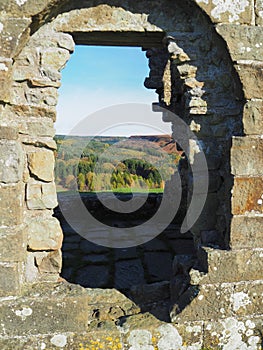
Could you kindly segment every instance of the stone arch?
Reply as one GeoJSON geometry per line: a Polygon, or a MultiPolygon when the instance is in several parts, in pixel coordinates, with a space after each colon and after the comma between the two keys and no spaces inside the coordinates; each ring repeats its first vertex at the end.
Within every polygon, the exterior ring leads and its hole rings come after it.
{"type": "MultiPolygon", "coordinates": [[[[257,112],[262,104],[259,92],[260,83],[256,82],[251,91],[248,81],[250,73],[260,77],[260,63],[238,62],[249,57],[243,52],[235,51],[235,43],[227,35],[228,26],[223,24],[215,28],[225,38],[230,49],[230,58],[224,42],[194,1],[187,1],[182,7],[177,1],[174,5],[174,13],[166,3],[132,4],[115,1],[105,5],[98,2],[83,4],[77,8],[68,1],[58,6],[56,2],[34,14],[32,26],[34,33],[25,47],[21,50],[26,38],[29,20],[21,20],[19,31],[24,33],[20,40],[21,47],[17,49],[15,42],[9,56],[14,56],[13,75],[9,80],[12,85],[10,97],[6,90],[2,102],[4,134],[6,153],[12,151],[16,163],[9,176],[3,175],[1,188],[4,198],[8,198],[11,204],[19,208],[16,213],[10,211],[4,220],[8,237],[14,238],[13,225],[18,225],[15,235],[23,248],[11,261],[4,257],[6,271],[11,271],[13,280],[7,294],[18,293],[26,278],[30,283],[39,278],[48,281],[56,279],[60,266],[60,256],[61,232],[56,222],[51,216],[51,209],[55,206],[52,172],[52,152],[54,148],[52,122],[55,117],[56,90],[59,85],[59,75],[57,71],[63,66],[73,48],[70,34],[80,43],[89,24],[81,21],[80,28],[74,26],[77,22],[70,23],[71,18],[78,17],[84,11],[93,13],[98,32],[103,32],[105,23],[96,12],[97,5],[105,9],[105,18],[113,20],[115,12],[128,22],[127,40],[132,40],[135,31],[138,35],[137,41],[148,39],[146,47],[150,58],[151,71],[146,86],[159,90],[161,105],[179,114],[197,134],[207,156],[210,173],[210,197],[195,230],[200,265],[190,270],[186,261],[176,259],[174,266],[174,299],[173,320],[179,322],[215,319],[231,317],[240,309],[233,301],[240,285],[233,291],[235,283],[260,280],[257,269],[247,271],[244,267],[246,256],[257,262],[260,252],[254,251],[248,242],[239,242],[240,225],[245,222],[255,231],[255,242],[260,241],[260,220],[252,212],[263,213],[259,202],[255,203],[255,191],[262,185],[261,173],[257,163],[261,164],[260,155],[251,160],[247,154],[250,148],[262,150],[259,138],[241,138],[245,135],[257,135],[257,127],[262,125],[257,112]],[[158,41],[162,32],[172,37],[165,48],[150,50],[151,45],[158,41]],[[246,148],[245,155],[249,166],[243,170],[238,162],[242,146],[246,148]],[[169,64],[164,67],[165,77],[159,74],[158,63],[162,53],[169,64]],[[182,277],[190,278],[189,284],[179,291],[175,288],[182,277]],[[224,274],[228,263],[245,272],[224,274]],[[213,312],[209,306],[208,298],[215,299],[218,304],[213,312]],[[244,87],[243,91],[231,59],[235,61],[244,87]],[[233,251],[223,251],[216,248],[228,248],[230,243],[233,251]],[[43,52],[34,50],[41,41],[43,52]],[[38,210],[37,221],[30,210],[38,210]],[[243,116],[244,97],[248,102],[243,116]],[[234,306],[226,309],[224,303],[231,304],[231,299],[234,306]],[[199,296],[188,306],[189,301],[197,295],[199,289],[199,296]],[[43,171],[42,164],[51,165],[43,171]],[[177,53],[177,45],[184,50],[177,53]],[[241,251],[243,243],[248,250],[241,251]],[[235,193],[231,200],[231,188],[235,193]],[[46,233],[52,231],[52,235],[47,237],[46,233]],[[53,31],[54,23],[58,31],[53,31]],[[39,71],[39,58],[42,66],[39,71]],[[258,101],[251,101],[254,96],[258,101]],[[20,234],[22,230],[26,238],[20,234]],[[54,64],[53,69],[47,69],[54,64]],[[19,197],[13,194],[19,192],[19,197]]],[[[252,21],[245,7],[238,10],[240,15],[237,20],[231,14],[232,9],[219,8],[210,10],[210,2],[198,2],[215,22],[220,21],[227,14],[231,20],[246,24],[252,21]]],[[[12,62],[9,57],[2,62],[7,78],[12,62]]],[[[191,182],[190,170],[182,163],[182,171],[191,182]]],[[[113,25],[112,34],[118,44],[118,30],[113,25]]],[[[233,36],[238,38],[239,33],[231,26],[233,36]]],[[[88,39],[97,42],[98,38],[96,33],[88,39]]],[[[244,234],[247,238],[252,232],[244,230],[244,234]]],[[[260,60],[257,55],[251,59],[260,60]]]]}

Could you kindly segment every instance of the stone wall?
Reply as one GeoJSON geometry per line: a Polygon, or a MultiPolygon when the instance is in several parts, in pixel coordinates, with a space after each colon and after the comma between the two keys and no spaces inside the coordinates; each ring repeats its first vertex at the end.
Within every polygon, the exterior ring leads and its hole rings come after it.
{"type": "MultiPolygon", "coordinates": [[[[262,0],[231,1],[200,0],[174,1],[149,1],[133,2],[126,0],[91,1],[23,0],[4,1],[0,5],[0,114],[0,153],[1,157],[0,182],[0,289],[2,318],[0,344],[3,349],[40,349],[61,347],[75,349],[98,347],[132,349],[200,349],[204,347],[231,349],[259,349],[262,341],[261,311],[262,283],[263,164],[262,149],[263,120],[262,81],[262,22],[262,0]],[[57,100],[62,70],[74,49],[75,43],[90,44],[138,45],[146,49],[150,70],[144,86],[156,89],[159,99],[159,107],[165,107],[164,119],[171,122],[174,134],[177,126],[172,111],[180,116],[198,137],[198,144],[193,140],[186,146],[183,140],[176,140],[189,150],[191,166],[197,162],[201,145],[205,153],[209,172],[209,191],[204,209],[193,229],[197,258],[194,268],[187,258],[176,256],[173,265],[173,274],[170,285],[171,299],[171,323],[165,323],[146,313],[137,305],[116,291],[87,290],[57,282],[61,268],[62,231],[58,222],[52,215],[57,204],[53,172],[55,143],[53,139],[57,100]]],[[[185,207],[191,204],[192,184],[191,168],[186,161],[181,161],[180,170],[184,179],[185,207]]],[[[199,170],[200,182],[204,174],[199,170]]]]}

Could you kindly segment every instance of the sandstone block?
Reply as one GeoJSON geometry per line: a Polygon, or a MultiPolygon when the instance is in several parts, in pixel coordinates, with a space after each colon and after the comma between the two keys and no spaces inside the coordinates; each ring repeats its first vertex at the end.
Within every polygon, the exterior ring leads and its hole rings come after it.
{"type": "Polygon", "coordinates": [[[2,29],[0,39],[0,50],[2,56],[8,58],[12,58],[19,49],[20,44],[22,44],[26,37],[29,37],[29,27],[32,19],[26,18],[19,18],[11,16],[9,17],[2,12],[0,15],[0,21],[2,25],[2,29]]]}
{"type": "Polygon", "coordinates": [[[14,183],[19,181],[22,179],[22,175],[24,163],[24,156],[22,148],[20,143],[13,141],[0,141],[0,182],[9,183],[14,183]]]}
{"type": "Polygon", "coordinates": [[[237,176],[234,180],[233,194],[232,199],[232,215],[242,215],[246,214],[250,212],[254,212],[262,214],[263,212],[263,177],[243,177],[237,178],[237,176]]]}
{"type": "Polygon", "coordinates": [[[24,295],[16,301],[12,300],[6,301],[1,304],[1,335],[5,328],[5,334],[9,336],[15,336],[49,334],[62,332],[81,332],[86,330],[89,319],[89,313],[94,307],[88,307],[85,290],[77,286],[71,285],[47,283],[37,285],[35,288],[30,288],[28,295],[24,295]]]}
{"type": "Polygon", "coordinates": [[[232,284],[217,284],[215,285],[202,285],[198,288],[194,286],[188,288],[178,301],[178,304],[174,305],[174,306],[171,312],[171,317],[173,323],[190,321],[203,320],[218,319],[219,315],[223,318],[231,316],[232,314],[230,299],[234,288],[232,284]],[[181,312],[177,314],[179,309],[181,312]]]}
{"type": "Polygon", "coordinates": [[[26,195],[27,205],[29,209],[52,209],[56,207],[58,203],[57,204],[56,188],[55,183],[28,183],[26,189],[26,195]]]}
{"type": "Polygon", "coordinates": [[[16,140],[18,137],[18,132],[17,128],[13,127],[5,126],[0,126],[0,141],[1,139],[6,140],[16,140]]]}
{"type": "Polygon", "coordinates": [[[73,52],[75,48],[75,44],[73,39],[71,35],[70,34],[62,33],[60,32],[59,34],[58,32],[56,36],[57,44],[60,48],[68,50],[69,52],[73,52]]]}
{"type": "Polygon", "coordinates": [[[39,118],[43,117],[46,118],[50,118],[54,123],[56,119],[56,112],[55,108],[46,106],[45,107],[41,106],[31,106],[24,104],[20,105],[8,106],[7,109],[8,113],[13,114],[17,117],[20,118],[33,118],[31,117],[39,118]]]}
{"type": "Polygon", "coordinates": [[[213,320],[205,322],[203,326],[204,331],[203,336],[203,347],[209,349],[215,349],[231,347],[235,348],[250,347],[257,349],[260,349],[261,345],[260,346],[261,340],[259,334],[259,330],[262,329],[262,318],[257,316],[250,316],[246,317],[230,317],[225,319],[221,319],[217,321],[213,320]]]}
{"type": "Polygon", "coordinates": [[[49,3],[50,5],[51,1],[49,0],[30,0],[24,1],[6,0],[2,0],[0,6],[0,10],[3,10],[12,13],[13,16],[17,17],[18,15],[21,16],[28,16],[35,15],[44,10],[49,3]]]}
{"type": "Polygon", "coordinates": [[[238,73],[243,86],[243,88],[244,94],[246,99],[261,99],[262,97],[263,81],[263,64],[258,62],[252,62],[254,63],[249,62],[245,63],[237,62],[239,63],[235,66],[238,73]]]}
{"type": "Polygon", "coordinates": [[[22,184],[19,183],[15,185],[0,185],[0,199],[1,197],[0,206],[0,226],[11,226],[18,225],[22,223],[23,203],[24,198],[23,197],[24,188],[22,184]]]}
{"type": "Polygon", "coordinates": [[[22,230],[16,229],[11,230],[6,228],[5,229],[1,228],[0,231],[0,261],[3,262],[20,262],[24,260],[25,256],[26,249],[25,238],[23,233],[22,230]]]}
{"type": "Polygon", "coordinates": [[[231,56],[233,61],[244,60],[255,60],[262,61],[263,52],[262,33],[262,28],[255,26],[251,26],[228,24],[220,24],[216,26],[217,32],[222,36],[227,43],[229,50],[231,56]]]}
{"type": "Polygon", "coordinates": [[[9,100],[10,94],[9,90],[11,89],[12,83],[12,60],[10,59],[6,59],[0,58],[0,99],[3,101],[8,102],[9,100]]]}
{"type": "Polygon", "coordinates": [[[21,271],[19,263],[16,263],[7,262],[3,263],[0,263],[0,296],[4,296],[3,297],[11,295],[15,295],[19,294],[20,291],[21,271]]]}
{"type": "Polygon", "coordinates": [[[263,101],[261,100],[251,100],[253,101],[248,101],[244,107],[243,121],[245,134],[250,135],[250,134],[259,135],[263,134],[263,117],[262,119],[263,112],[263,101]]]}
{"type": "Polygon", "coordinates": [[[60,249],[52,252],[35,253],[35,258],[36,264],[40,273],[52,273],[56,274],[61,272],[62,264],[62,257],[60,249]]]}
{"type": "Polygon", "coordinates": [[[54,126],[53,122],[51,120],[47,120],[40,118],[30,118],[29,120],[25,120],[25,122],[21,123],[19,132],[23,134],[38,137],[36,136],[45,137],[51,137],[53,138],[55,133],[54,126]]]}
{"type": "Polygon", "coordinates": [[[262,278],[263,260],[263,249],[244,249],[229,251],[218,250],[209,248],[204,248],[199,251],[199,256],[204,266],[208,266],[208,273],[202,278],[201,283],[206,284],[232,282],[260,280],[262,278]]]}
{"type": "Polygon", "coordinates": [[[232,137],[231,160],[231,174],[239,176],[243,175],[246,176],[250,176],[263,175],[263,139],[259,137],[232,137]]]}
{"type": "Polygon", "coordinates": [[[61,248],[63,236],[62,230],[58,221],[54,217],[49,219],[43,219],[35,220],[29,223],[25,230],[28,235],[28,245],[29,249],[34,250],[56,250],[61,248]]]}
{"type": "Polygon", "coordinates": [[[70,57],[70,54],[68,50],[57,48],[51,48],[46,50],[41,53],[41,61],[42,65],[44,68],[49,67],[50,69],[59,71],[63,68],[70,57]]]}
{"type": "MultiPolygon", "coordinates": [[[[53,87],[35,87],[29,88],[25,86],[24,86],[22,91],[23,95],[19,97],[15,95],[14,98],[14,102],[17,104],[25,104],[45,106],[53,107],[57,105],[58,95],[57,88],[53,87]]],[[[39,83],[38,86],[40,85],[39,83]]]]}
{"type": "Polygon", "coordinates": [[[262,315],[263,291],[263,285],[262,281],[249,281],[245,282],[237,283],[231,296],[230,300],[232,304],[232,308],[234,313],[239,316],[254,315],[262,315]]]}
{"type": "Polygon", "coordinates": [[[230,245],[232,249],[245,248],[255,248],[253,247],[263,248],[263,216],[245,217],[247,216],[234,216],[231,221],[230,245]]]}
{"type": "Polygon", "coordinates": [[[251,24],[253,19],[252,15],[253,7],[254,6],[253,1],[250,0],[246,2],[240,2],[239,0],[235,0],[230,3],[226,2],[221,2],[213,0],[205,0],[207,1],[199,0],[194,0],[208,15],[214,23],[230,23],[247,24],[251,24]]]}
{"type": "Polygon", "coordinates": [[[256,25],[259,26],[263,26],[263,1],[261,0],[256,0],[255,5],[256,22],[256,25]]]}
{"type": "Polygon", "coordinates": [[[29,153],[28,156],[28,161],[29,169],[32,175],[41,180],[49,182],[53,181],[54,177],[54,154],[52,151],[46,150],[36,149],[36,152],[29,153]]]}

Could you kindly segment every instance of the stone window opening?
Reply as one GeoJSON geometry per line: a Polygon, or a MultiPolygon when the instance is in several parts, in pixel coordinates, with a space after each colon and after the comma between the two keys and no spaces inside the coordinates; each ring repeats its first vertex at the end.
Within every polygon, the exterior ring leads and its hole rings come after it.
{"type": "MultiPolygon", "coordinates": [[[[258,39],[261,33],[262,19],[259,2],[231,2],[231,7],[225,2],[211,7],[211,1],[145,1],[137,2],[113,0],[105,1],[55,1],[36,2],[11,0],[1,17],[0,29],[3,51],[0,67],[3,84],[1,91],[1,160],[5,167],[0,173],[1,211],[1,250],[0,277],[1,309],[4,313],[0,343],[3,348],[22,346],[33,348],[56,346],[69,348],[90,346],[98,338],[106,349],[113,340],[126,350],[144,344],[149,347],[165,348],[185,346],[203,348],[228,348],[237,343],[241,347],[259,348],[262,341],[261,309],[262,283],[262,201],[261,197],[262,181],[262,48],[258,39]],[[209,176],[209,184],[206,202],[198,219],[191,228],[197,260],[179,254],[174,258],[170,286],[170,310],[160,303],[160,289],[150,291],[150,296],[157,299],[143,309],[141,301],[134,302],[115,289],[83,288],[76,285],[62,282],[59,276],[61,269],[61,245],[64,237],[59,223],[52,215],[57,203],[53,169],[55,144],[53,123],[56,117],[57,90],[60,85],[61,71],[78,41],[84,44],[98,44],[101,39],[106,44],[134,44],[146,47],[151,69],[145,85],[156,90],[160,100],[154,109],[164,108],[163,120],[172,123],[173,134],[178,126],[173,114],[178,115],[197,136],[199,140],[190,139],[188,145],[181,144],[189,149],[189,161],[192,165],[199,157],[201,147],[206,157],[209,176]],[[162,41],[166,35],[165,47],[162,41]]],[[[194,180],[202,184],[202,168],[195,179],[186,159],[179,163],[185,201],[180,208],[186,215],[194,197],[197,206],[204,193],[201,185],[198,193],[194,193],[192,184],[194,180]]],[[[167,283],[161,286],[162,298],[167,290],[167,283]]],[[[147,295],[148,290],[140,290],[138,296],[147,295]]]]}
{"type": "MultiPolygon", "coordinates": [[[[175,255],[181,255],[188,256],[188,260],[193,262],[196,256],[193,237],[190,232],[184,235],[180,234],[180,225],[182,221],[183,210],[179,208],[179,213],[174,213],[175,217],[168,227],[156,237],[143,244],[125,248],[111,248],[96,244],[84,238],[73,229],[64,217],[59,207],[56,207],[54,216],[60,221],[63,232],[62,257],[62,266],[61,277],[70,283],[79,284],[86,288],[115,288],[139,304],[143,312],[149,311],[165,321],[169,321],[170,295],[170,281],[172,274],[173,259],[175,255]]],[[[94,193],[88,196],[83,193],[82,200],[88,210],[100,221],[108,225],[111,230],[115,227],[131,227],[147,221],[155,214],[162,200],[162,194],[151,194],[144,205],[134,214],[122,214],[108,210],[94,193]]],[[[152,48],[145,53],[148,58],[157,55],[163,59],[163,71],[159,69],[160,84],[165,78],[165,70],[169,69],[168,64],[168,54],[163,39],[159,48],[152,48]]],[[[74,195],[58,194],[58,201],[62,206],[66,201],[74,211],[74,195]]],[[[169,85],[157,90],[161,105],[165,106],[167,99],[165,94],[169,93],[169,85]]],[[[126,201],[131,196],[118,194],[119,199],[126,201]]],[[[151,78],[148,77],[145,82],[146,87],[151,87],[151,78]]],[[[63,157],[67,155],[63,151],[63,157]]],[[[81,43],[84,40],[82,35],[81,43]]],[[[148,227],[149,232],[152,227],[148,227]]]]}

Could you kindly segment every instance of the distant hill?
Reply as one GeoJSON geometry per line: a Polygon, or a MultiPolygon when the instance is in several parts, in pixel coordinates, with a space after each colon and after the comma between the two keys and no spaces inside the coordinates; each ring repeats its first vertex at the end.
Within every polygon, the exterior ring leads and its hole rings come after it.
{"type": "Polygon", "coordinates": [[[180,152],[177,151],[176,144],[170,135],[133,135],[129,137],[107,136],[75,136],[55,135],[58,149],[56,153],[56,166],[55,170],[56,182],[60,189],[87,191],[102,190],[126,190],[132,187],[136,187],[139,191],[147,185],[150,190],[162,189],[166,180],[174,173],[175,167],[180,157],[180,152]],[[122,159],[121,163],[118,159],[122,159]]]}

